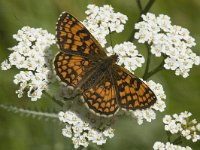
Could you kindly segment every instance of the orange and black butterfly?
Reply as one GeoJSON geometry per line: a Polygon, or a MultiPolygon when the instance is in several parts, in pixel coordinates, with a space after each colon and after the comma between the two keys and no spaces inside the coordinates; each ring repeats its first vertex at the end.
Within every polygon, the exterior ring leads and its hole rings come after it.
{"type": "Polygon", "coordinates": [[[61,14],[57,23],[56,30],[57,43],[61,51],[55,56],[54,63],[55,72],[62,82],[66,83],[66,85],[72,86],[76,89],[80,89],[82,93],[84,98],[84,102],[89,109],[96,114],[100,116],[108,117],[112,116],[117,113],[119,109],[130,110],[143,109],[149,107],[156,102],[156,97],[152,90],[143,82],[126,69],[116,64],[118,56],[116,54],[108,57],[102,47],[93,36],[86,28],[83,24],[70,14],[66,12],[61,14]]]}

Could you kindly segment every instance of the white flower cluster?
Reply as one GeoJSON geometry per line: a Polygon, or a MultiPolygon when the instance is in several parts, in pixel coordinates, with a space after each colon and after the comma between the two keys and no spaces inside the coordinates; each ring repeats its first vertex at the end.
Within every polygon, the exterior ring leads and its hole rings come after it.
{"type": "Polygon", "coordinates": [[[200,63],[200,56],[197,56],[191,49],[192,47],[196,45],[194,38],[190,36],[190,32],[186,29],[176,25],[171,25],[171,21],[169,16],[161,14],[157,17],[154,14],[150,13],[145,14],[147,15],[142,15],[143,21],[139,22],[140,23],[135,24],[135,29],[138,29],[138,32],[135,33],[135,38],[139,40],[137,41],[140,43],[148,42],[146,43],[151,44],[151,53],[155,55],[157,57],[161,57],[159,56],[164,55],[166,57],[164,66],[166,69],[175,70],[175,74],[183,76],[185,78],[189,76],[189,72],[193,65],[199,65],[200,63]]]}
{"type": "Polygon", "coordinates": [[[89,143],[90,142],[100,145],[104,144],[108,138],[110,138],[114,137],[114,130],[110,127],[106,128],[101,131],[98,129],[94,127],[93,127],[88,123],[84,121],[75,113],[71,111],[67,111],[65,112],[61,112],[59,113],[59,117],[60,121],[65,123],[66,125],[66,126],[63,130],[62,128],[62,133],[64,136],[72,139],[74,146],[74,148],[79,148],[80,146],[87,147],[89,143]]]}
{"type": "Polygon", "coordinates": [[[118,33],[122,32],[124,28],[124,25],[128,19],[127,16],[120,13],[119,12],[115,13],[113,9],[110,5],[104,5],[103,7],[99,7],[91,4],[87,6],[88,10],[87,9],[85,13],[88,15],[86,18],[83,22],[83,23],[87,28],[94,36],[100,43],[103,47],[104,47],[107,42],[106,39],[106,37],[109,33],[109,28],[111,32],[115,32],[116,31],[118,33]]]}
{"type": "Polygon", "coordinates": [[[192,140],[194,142],[198,142],[196,141],[200,140],[200,135],[199,135],[196,133],[200,131],[200,124],[199,122],[198,124],[196,119],[190,120],[190,116],[193,115],[189,112],[185,111],[186,112],[181,112],[178,116],[178,114],[169,115],[165,115],[165,118],[164,116],[163,121],[165,125],[165,130],[170,132],[172,134],[177,134],[177,133],[181,135],[187,139],[188,140],[192,140]]]}
{"type": "Polygon", "coordinates": [[[155,94],[157,98],[157,99],[156,103],[149,108],[141,110],[138,110],[131,112],[133,117],[136,118],[139,125],[143,124],[144,119],[145,120],[149,122],[150,122],[155,119],[156,119],[156,115],[155,111],[158,111],[163,112],[165,110],[166,106],[165,102],[162,100],[166,99],[166,96],[163,89],[162,85],[158,83],[156,83],[151,80],[148,82],[145,83],[151,88],[151,89],[155,94]]]}
{"type": "Polygon", "coordinates": [[[137,52],[139,51],[135,49],[137,48],[136,47],[133,43],[129,42],[123,42],[125,43],[115,45],[112,49],[112,47],[108,47],[106,50],[107,50],[107,53],[110,57],[110,55],[117,54],[118,56],[118,60],[117,64],[121,66],[123,66],[127,69],[132,72],[136,70],[138,67],[142,67],[142,63],[143,64],[145,60],[143,56],[137,52]]]}
{"type": "Polygon", "coordinates": [[[55,44],[55,36],[40,28],[36,28],[24,27],[22,29],[18,31],[18,33],[13,35],[13,38],[17,40],[19,44],[9,49],[13,51],[9,56],[8,60],[6,60],[1,64],[1,68],[2,70],[6,70],[11,68],[11,66],[14,66],[19,69],[23,69],[24,70],[19,72],[21,73],[16,74],[14,78],[14,83],[20,85],[19,90],[15,91],[17,92],[19,98],[23,96],[24,91],[28,90],[27,94],[29,98],[30,97],[32,101],[36,101],[37,99],[41,98],[42,92],[42,91],[46,89],[49,82],[53,81],[53,78],[52,73],[50,68],[51,64],[52,56],[51,52],[48,48],[53,44],[55,44]]]}
{"type": "Polygon", "coordinates": [[[167,144],[158,141],[154,143],[153,148],[155,150],[192,150],[189,146],[183,147],[179,145],[175,145],[169,142],[165,143],[167,144]]]}

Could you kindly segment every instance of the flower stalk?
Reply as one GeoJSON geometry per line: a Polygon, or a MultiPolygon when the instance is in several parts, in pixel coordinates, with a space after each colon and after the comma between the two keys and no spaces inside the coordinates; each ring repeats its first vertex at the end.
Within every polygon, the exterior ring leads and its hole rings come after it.
{"type": "MultiPolygon", "coordinates": [[[[142,9],[142,6],[140,0],[135,1],[137,2],[138,7],[140,11],[140,14],[138,20],[135,22],[140,22],[142,19],[142,14],[146,14],[151,8],[153,5],[155,1],[156,0],[149,0],[144,9],[142,9]]],[[[134,29],[130,35],[128,39],[128,41],[132,42],[135,38],[134,37],[134,36],[137,31],[138,30],[134,28],[134,29]]]]}
{"type": "Polygon", "coordinates": [[[35,117],[42,118],[40,117],[44,118],[57,119],[58,119],[58,117],[57,113],[43,112],[37,110],[33,110],[21,108],[16,107],[2,104],[0,104],[0,108],[4,109],[8,111],[14,112],[15,113],[19,113],[23,115],[35,117]]]}
{"type": "Polygon", "coordinates": [[[148,71],[144,73],[143,78],[145,80],[149,79],[149,78],[160,71],[164,70],[164,66],[163,68],[164,62],[164,58],[163,60],[160,64],[160,65],[156,67],[156,68],[149,72],[148,71]]]}

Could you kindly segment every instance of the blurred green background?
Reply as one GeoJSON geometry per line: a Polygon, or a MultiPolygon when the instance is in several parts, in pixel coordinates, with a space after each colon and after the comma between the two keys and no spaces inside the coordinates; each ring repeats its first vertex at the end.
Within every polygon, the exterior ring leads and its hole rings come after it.
{"type": "MultiPolygon", "coordinates": [[[[12,39],[12,35],[20,28],[27,25],[35,28],[40,27],[47,30],[51,33],[55,33],[55,24],[59,15],[63,11],[68,11],[80,20],[84,19],[86,15],[84,13],[88,4],[94,4],[101,6],[104,4],[109,4],[113,6],[115,10],[127,15],[129,19],[126,25],[123,33],[113,35],[113,43],[120,43],[127,40],[139,15],[139,10],[137,7],[135,0],[130,1],[126,0],[67,0],[12,0],[0,0],[0,63],[7,58],[9,54],[8,48],[13,46],[17,43],[12,39]]],[[[178,113],[187,110],[193,113],[193,117],[200,121],[200,67],[194,66],[191,71],[189,77],[185,79],[174,75],[174,72],[170,71],[163,71],[153,76],[151,79],[162,84],[164,87],[167,97],[166,101],[167,105],[166,111],[162,113],[157,113],[157,119],[150,123],[146,123],[140,127],[135,120],[125,117],[116,124],[115,137],[107,142],[106,144],[100,147],[100,149],[133,150],[147,150],[152,149],[152,146],[155,141],[167,141],[162,122],[162,117],[166,114],[178,113]]],[[[0,109],[0,150],[64,150],[73,149],[72,141],[63,137],[61,133],[62,125],[57,122],[39,120],[26,117],[22,117],[16,114],[0,109]]],[[[200,0],[181,0],[171,1],[157,0],[151,9],[151,12],[158,14],[166,14],[170,16],[172,20],[172,24],[176,24],[189,29],[192,35],[196,40],[197,45],[192,49],[200,56],[200,0]]],[[[0,71],[0,103],[7,104],[11,104],[15,106],[43,109],[54,109],[59,110],[56,104],[48,100],[45,96],[36,102],[32,102],[25,97],[21,99],[17,98],[15,91],[18,87],[13,84],[13,77],[18,71],[14,69],[6,71],[0,71]]],[[[195,150],[200,149],[200,142],[187,144],[195,150]]],[[[137,70],[136,75],[141,76],[145,68],[137,70]]],[[[141,48],[139,52],[145,55],[146,51],[141,48]]],[[[141,4],[145,4],[148,0],[143,0],[141,4]]],[[[151,67],[152,68],[156,66],[155,62],[151,67]]],[[[56,51],[59,49],[55,48],[52,50],[56,51]]],[[[89,147],[88,149],[93,149],[93,147],[89,147]]]]}

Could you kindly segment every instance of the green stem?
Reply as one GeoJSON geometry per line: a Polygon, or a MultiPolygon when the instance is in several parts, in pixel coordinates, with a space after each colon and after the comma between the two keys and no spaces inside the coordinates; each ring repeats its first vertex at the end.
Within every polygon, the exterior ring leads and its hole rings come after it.
{"type": "Polygon", "coordinates": [[[144,74],[143,79],[146,80],[158,72],[164,69],[163,64],[164,66],[164,58],[162,62],[161,62],[159,66],[158,66],[153,70],[144,74]]]}
{"type": "Polygon", "coordinates": [[[89,149],[94,150],[102,150],[101,147],[95,144],[90,144],[89,147],[89,149]]]}
{"type": "MultiPolygon", "coordinates": [[[[138,3],[138,1],[141,2],[139,0],[137,1],[138,5],[138,6],[140,10],[140,16],[137,21],[138,22],[140,22],[142,19],[142,14],[146,14],[150,9],[154,3],[156,1],[154,0],[149,0],[149,1],[143,10],[142,8],[141,10],[141,4],[138,3]]],[[[131,34],[129,38],[128,37],[128,41],[130,41],[130,42],[134,40],[134,36],[136,31],[138,30],[134,29],[131,34]]]]}
{"type": "Polygon", "coordinates": [[[154,4],[155,0],[149,0],[149,1],[143,10],[141,14],[145,14],[149,11],[153,4],[154,4]]]}
{"type": "Polygon", "coordinates": [[[143,80],[148,73],[149,71],[150,61],[151,63],[151,57],[150,46],[147,44],[145,44],[147,48],[147,58],[145,71],[143,76],[143,80]]]}
{"type": "Polygon", "coordinates": [[[171,142],[171,136],[172,134],[170,132],[166,131],[167,137],[168,142],[171,142]]]}
{"type": "Polygon", "coordinates": [[[57,100],[48,93],[49,92],[44,91],[44,93],[47,97],[51,99],[57,104],[62,107],[64,104],[63,102],[57,100]]]}
{"type": "Polygon", "coordinates": [[[58,118],[58,115],[54,113],[44,112],[37,111],[26,109],[16,107],[12,106],[4,105],[5,104],[0,104],[0,108],[2,108],[8,111],[12,111],[11,112],[24,114],[31,115],[35,117],[36,116],[50,118],[58,118]]]}
{"type": "Polygon", "coordinates": [[[182,143],[182,136],[180,135],[174,140],[173,144],[177,145],[182,143]]]}
{"type": "Polygon", "coordinates": [[[140,0],[136,0],[138,7],[141,13],[143,11],[141,1],[140,0]]]}

